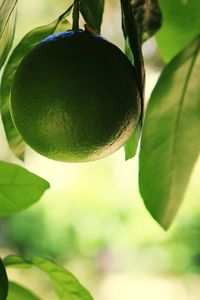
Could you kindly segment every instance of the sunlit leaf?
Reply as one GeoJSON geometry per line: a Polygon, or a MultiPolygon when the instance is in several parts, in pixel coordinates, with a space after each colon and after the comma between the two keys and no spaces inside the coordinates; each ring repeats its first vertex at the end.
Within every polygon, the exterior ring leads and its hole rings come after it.
{"type": "Polygon", "coordinates": [[[168,64],[162,73],[160,78],[153,92],[147,109],[141,143],[140,162],[140,172],[139,177],[141,194],[144,200],[146,206],[152,215],[164,228],[168,228],[173,220],[183,199],[184,193],[188,184],[193,167],[199,155],[200,149],[200,86],[199,82],[200,70],[200,36],[197,36],[193,41],[168,64]]]}
{"type": "Polygon", "coordinates": [[[158,0],[132,0],[131,2],[133,10],[133,14],[135,18],[140,37],[143,42],[150,38],[161,27],[162,23],[162,16],[160,8],[158,2],[158,0]]]}
{"type": "Polygon", "coordinates": [[[0,260],[0,300],[5,300],[7,299],[8,289],[8,280],[5,268],[3,263],[1,259],[0,260]]]}
{"type": "Polygon", "coordinates": [[[69,22],[65,18],[61,18],[48,25],[36,28],[27,34],[21,41],[15,49],[12,54],[8,61],[3,74],[2,79],[0,95],[1,95],[1,108],[2,118],[6,134],[10,147],[16,156],[23,159],[25,148],[25,144],[23,140],[17,131],[13,123],[10,112],[10,94],[12,81],[16,71],[20,63],[26,54],[39,42],[50,35],[57,32],[61,32],[69,29],[69,22]]]}
{"type": "Polygon", "coordinates": [[[70,272],[51,261],[40,257],[36,257],[32,259],[32,263],[40,269],[48,274],[53,283],[55,289],[58,295],[61,300],[91,300],[93,299],[89,292],[82,286],[79,282],[70,272]]]}
{"type": "Polygon", "coordinates": [[[87,25],[94,31],[98,33],[100,33],[102,20],[104,9],[104,0],[81,0],[80,5],[81,5],[80,9],[85,21],[86,21],[87,25]]]}
{"type": "Polygon", "coordinates": [[[1,68],[5,61],[7,57],[12,44],[15,29],[16,13],[16,5],[18,1],[16,0],[4,0],[1,5],[0,8],[0,68],[1,68]]]}
{"type": "Polygon", "coordinates": [[[32,293],[33,292],[27,289],[28,288],[22,287],[22,286],[18,284],[13,282],[9,282],[9,291],[7,300],[40,300],[40,298],[32,293]]]}
{"type": "Polygon", "coordinates": [[[32,266],[31,263],[25,260],[21,257],[16,255],[8,255],[10,256],[6,256],[3,260],[3,262],[6,267],[13,266],[16,268],[30,268],[32,266]]]}
{"type": "Polygon", "coordinates": [[[128,160],[132,158],[136,155],[138,144],[140,136],[140,131],[141,133],[139,126],[133,133],[128,140],[124,146],[125,154],[125,160],[128,160]]]}
{"type": "Polygon", "coordinates": [[[0,217],[9,215],[23,210],[29,207],[38,201],[44,192],[49,188],[49,184],[43,179],[37,176],[23,168],[17,165],[12,164],[0,161],[0,217]]]}
{"type": "Polygon", "coordinates": [[[163,25],[161,29],[157,35],[157,39],[160,52],[163,58],[168,61],[190,42],[200,31],[200,16],[199,18],[200,10],[200,0],[158,0],[163,14],[163,25]]]}
{"type": "Polygon", "coordinates": [[[39,269],[43,271],[48,275],[52,282],[56,292],[60,300],[93,300],[93,298],[90,294],[80,283],[71,273],[62,267],[51,261],[47,259],[40,257],[35,257],[31,260],[27,261],[20,257],[14,256],[9,256],[4,259],[4,264],[8,267],[16,267],[23,266],[27,267],[31,264],[39,269]]]}

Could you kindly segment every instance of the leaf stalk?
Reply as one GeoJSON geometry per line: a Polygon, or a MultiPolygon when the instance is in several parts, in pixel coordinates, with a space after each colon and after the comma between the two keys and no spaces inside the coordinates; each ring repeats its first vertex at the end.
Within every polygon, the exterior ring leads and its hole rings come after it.
{"type": "Polygon", "coordinates": [[[78,31],[79,29],[79,23],[80,7],[80,0],[74,0],[73,15],[72,14],[73,19],[73,23],[72,28],[73,31],[78,31]]]}

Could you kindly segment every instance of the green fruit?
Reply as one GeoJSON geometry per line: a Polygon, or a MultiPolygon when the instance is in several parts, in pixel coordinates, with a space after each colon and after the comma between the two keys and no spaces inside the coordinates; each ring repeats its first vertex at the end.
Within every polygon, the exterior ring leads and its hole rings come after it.
{"type": "Polygon", "coordinates": [[[67,162],[78,162],[95,160],[111,154],[123,145],[136,127],[140,114],[140,101],[136,81],[134,68],[125,55],[114,45],[97,35],[80,30],[66,32],[52,35],[41,42],[25,57],[17,70],[13,81],[11,95],[11,111],[14,123],[26,143],[39,153],[49,158],[67,162]]]}

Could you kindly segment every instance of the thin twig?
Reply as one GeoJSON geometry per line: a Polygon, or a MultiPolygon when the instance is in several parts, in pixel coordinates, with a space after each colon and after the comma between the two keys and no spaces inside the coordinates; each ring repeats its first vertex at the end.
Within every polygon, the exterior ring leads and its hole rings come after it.
{"type": "Polygon", "coordinates": [[[72,29],[76,31],[79,30],[79,21],[80,5],[80,0],[74,0],[73,16],[72,16],[73,18],[73,22],[72,29]]]}

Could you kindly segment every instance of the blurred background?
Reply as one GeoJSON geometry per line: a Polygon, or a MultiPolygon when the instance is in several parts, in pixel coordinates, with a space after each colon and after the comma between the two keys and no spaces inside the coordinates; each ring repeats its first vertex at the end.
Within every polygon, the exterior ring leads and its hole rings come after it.
{"type": "MultiPolygon", "coordinates": [[[[51,258],[71,271],[92,294],[96,300],[122,300],[126,299],[153,300],[195,300],[200,298],[200,210],[199,199],[200,189],[199,185],[200,163],[196,165],[181,209],[172,227],[168,232],[164,232],[151,217],[145,208],[138,190],[138,156],[126,162],[123,149],[108,157],[97,162],[78,164],[64,164],[43,158],[30,149],[27,149],[25,167],[48,180],[51,184],[51,188],[36,205],[19,214],[0,220],[0,252],[2,257],[9,254],[19,254],[27,258],[36,255],[41,255],[51,258]]],[[[25,34],[35,27],[49,23],[56,18],[66,9],[70,2],[65,0],[28,0],[19,0],[17,26],[14,47],[25,34]]],[[[45,300],[54,300],[56,297],[45,275],[35,270],[10,270],[9,274],[10,278],[31,288],[45,300]]],[[[121,29],[119,0],[107,0],[102,30],[102,35],[123,49],[123,39],[121,29]]],[[[146,97],[147,101],[161,71],[164,65],[157,50],[155,39],[150,39],[144,46],[143,50],[145,58],[147,76],[146,97]]],[[[0,159],[13,162],[19,163],[9,151],[2,125],[0,123],[0,159]]]]}

